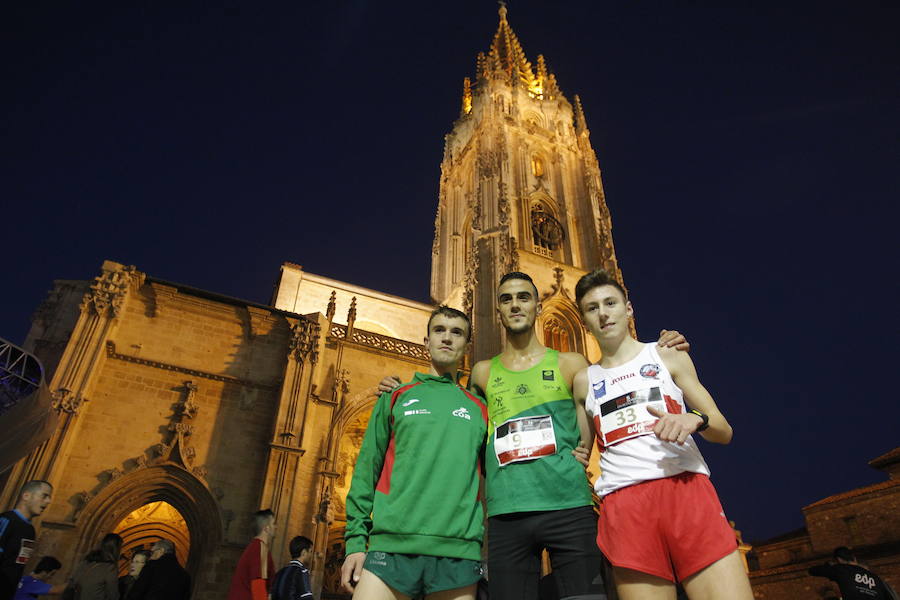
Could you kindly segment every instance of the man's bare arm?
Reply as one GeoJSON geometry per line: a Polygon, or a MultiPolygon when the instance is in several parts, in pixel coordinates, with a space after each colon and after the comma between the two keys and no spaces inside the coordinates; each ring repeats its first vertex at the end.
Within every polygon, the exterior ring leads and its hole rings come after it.
{"type": "Polygon", "coordinates": [[[572,388],[576,411],[576,416],[579,428],[581,439],[579,447],[573,450],[573,454],[578,461],[586,467],[590,466],[589,461],[590,453],[594,442],[595,432],[592,423],[587,414],[585,405],[588,389],[588,384],[587,369],[582,369],[575,376],[572,388]]]}
{"type": "Polygon", "coordinates": [[[490,371],[490,360],[483,360],[476,363],[472,369],[468,383],[468,388],[474,391],[484,398],[486,399],[486,392],[485,392],[488,382],[490,371]]]}
{"type": "Polygon", "coordinates": [[[581,401],[578,400],[579,396],[575,391],[575,380],[584,370],[586,378],[586,369],[590,365],[582,354],[570,352],[559,354],[559,365],[561,373],[567,385],[572,392],[576,410],[576,414],[580,435],[580,444],[573,452],[577,460],[588,467],[588,460],[594,437],[594,432],[584,408],[584,401],[587,392],[581,395],[581,401]]]}
{"type": "MultiPolygon", "coordinates": [[[[707,415],[709,428],[699,434],[708,441],[714,443],[729,444],[734,432],[710,394],[700,382],[694,365],[688,354],[669,348],[659,350],[661,358],[672,375],[676,384],[683,392],[687,405],[707,415]]],[[[654,415],[661,418],[654,430],[661,439],[681,443],[702,424],[702,418],[690,413],[676,415],[654,411],[654,415]],[[657,431],[658,427],[662,435],[657,431]]]]}

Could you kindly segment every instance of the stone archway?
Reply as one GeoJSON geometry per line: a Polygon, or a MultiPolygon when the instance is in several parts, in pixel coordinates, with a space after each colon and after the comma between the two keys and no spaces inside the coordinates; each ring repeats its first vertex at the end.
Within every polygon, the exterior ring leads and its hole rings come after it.
{"type": "Polygon", "coordinates": [[[206,485],[195,476],[173,462],[138,469],[115,479],[85,506],[79,517],[80,540],[76,556],[81,556],[94,547],[106,533],[114,531],[129,515],[145,506],[157,502],[166,502],[182,516],[190,537],[190,544],[184,564],[196,586],[197,575],[212,568],[217,561],[218,548],[222,539],[222,520],[218,505],[206,485]]]}
{"type": "MultiPolygon", "coordinates": [[[[138,550],[149,550],[156,541],[163,538],[173,541],[176,549],[175,553],[180,564],[186,564],[190,553],[190,531],[184,518],[178,510],[166,501],[158,500],[144,505],[128,514],[116,527],[113,532],[118,534],[123,538],[122,555],[129,558],[138,550]]],[[[127,565],[120,574],[120,576],[127,573],[127,565]]]]}

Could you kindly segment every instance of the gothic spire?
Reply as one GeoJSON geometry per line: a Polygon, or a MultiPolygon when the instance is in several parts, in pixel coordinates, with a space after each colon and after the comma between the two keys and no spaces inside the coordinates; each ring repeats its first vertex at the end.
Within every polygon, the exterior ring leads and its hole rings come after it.
{"type": "Polygon", "coordinates": [[[532,87],[535,81],[535,76],[518,39],[507,20],[507,9],[505,3],[501,1],[499,11],[500,21],[481,70],[478,75],[485,78],[507,76],[512,85],[523,85],[528,88],[532,87]]]}

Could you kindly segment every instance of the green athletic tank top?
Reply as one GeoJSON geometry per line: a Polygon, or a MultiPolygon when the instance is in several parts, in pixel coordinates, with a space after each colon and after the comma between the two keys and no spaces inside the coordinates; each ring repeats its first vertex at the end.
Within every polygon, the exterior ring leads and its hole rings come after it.
{"type": "Polygon", "coordinates": [[[488,409],[490,434],[486,452],[486,493],[488,516],[529,511],[559,510],[592,504],[591,488],[583,467],[571,454],[580,438],[572,394],[559,368],[558,352],[548,348],[542,360],[532,368],[522,371],[512,371],[505,368],[497,356],[492,359],[486,393],[488,409]]]}

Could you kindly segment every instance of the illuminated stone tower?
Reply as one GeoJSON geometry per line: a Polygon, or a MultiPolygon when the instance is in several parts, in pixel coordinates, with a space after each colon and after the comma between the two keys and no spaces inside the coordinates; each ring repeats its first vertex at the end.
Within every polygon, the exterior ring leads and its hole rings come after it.
{"type": "Polygon", "coordinates": [[[475,79],[464,78],[461,112],[450,133],[446,136],[432,255],[431,295],[434,301],[461,307],[472,315],[476,336],[473,356],[479,360],[500,351],[501,329],[494,310],[494,292],[501,276],[512,269],[527,272],[535,279],[545,306],[537,326],[548,346],[599,356],[594,340],[582,332],[572,290],[579,276],[601,265],[622,280],[614,251],[610,217],[605,201],[600,171],[578,95],[572,105],[562,93],[543,56],[538,54],[536,66],[531,65],[507,20],[507,8],[501,3],[498,28],[487,53],[478,54],[475,79]]]}

